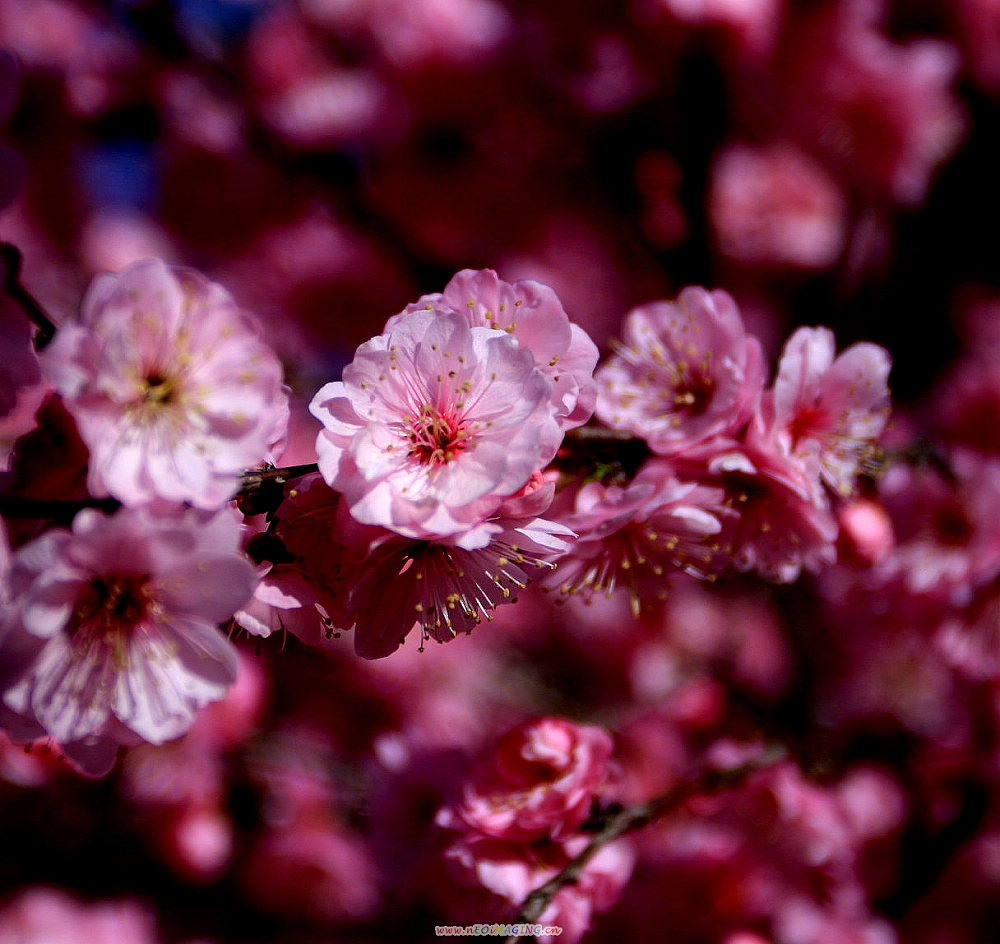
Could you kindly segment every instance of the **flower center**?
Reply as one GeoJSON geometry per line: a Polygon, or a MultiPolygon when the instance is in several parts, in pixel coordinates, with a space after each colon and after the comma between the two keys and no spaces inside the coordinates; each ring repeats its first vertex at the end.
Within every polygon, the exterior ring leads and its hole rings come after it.
{"type": "Polygon", "coordinates": [[[107,646],[112,657],[119,664],[126,659],[127,641],[133,627],[143,619],[154,605],[147,576],[131,575],[108,575],[94,578],[85,586],[77,601],[74,620],[70,623],[69,634],[75,646],[89,648],[95,645],[107,646]]]}
{"type": "Polygon", "coordinates": [[[444,414],[430,405],[424,405],[419,416],[410,420],[407,437],[410,443],[409,455],[422,464],[435,466],[446,464],[464,451],[470,441],[465,422],[453,416],[444,414]]]}
{"type": "Polygon", "coordinates": [[[175,385],[172,378],[153,373],[145,378],[141,390],[144,403],[151,405],[169,404],[175,393],[175,385]]]}

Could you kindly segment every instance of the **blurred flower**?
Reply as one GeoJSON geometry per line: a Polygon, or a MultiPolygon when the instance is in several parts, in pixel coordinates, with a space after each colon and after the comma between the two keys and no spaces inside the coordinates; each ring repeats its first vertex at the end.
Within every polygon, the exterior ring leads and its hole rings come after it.
{"type": "Polygon", "coordinates": [[[38,734],[53,736],[83,769],[98,776],[111,768],[118,744],[162,743],[188,731],[199,708],[223,696],[236,677],[236,652],[216,627],[250,596],[255,579],[252,566],[238,551],[238,528],[228,510],[209,516],[193,510],[172,514],[126,509],[109,518],[89,509],[78,513],[71,532],[56,528],[18,549],[11,563],[10,586],[15,605],[4,614],[1,644],[4,654],[3,701],[38,734]]]}
{"type": "Polygon", "coordinates": [[[471,831],[501,839],[530,842],[543,837],[562,839],[575,832],[589,815],[593,801],[606,783],[613,744],[607,732],[595,726],[574,724],[559,718],[543,718],[520,725],[501,739],[492,757],[475,769],[466,781],[462,801],[452,808],[446,807],[437,815],[439,825],[471,831]]]}
{"type": "Polygon", "coordinates": [[[71,944],[82,941],[92,944],[158,944],[154,916],[138,902],[125,900],[108,900],[84,904],[62,890],[44,887],[32,887],[21,892],[0,911],[0,944],[71,944]]]}
{"type": "Polygon", "coordinates": [[[737,143],[727,146],[716,156],[712,169],[707,210],[720,251],[746,265],[823,269],[833,265],[843,250],[846,225],[846,204],[840,190],[823,168],[791,144],[777,142],[761,147],[737,143]]]}
{"type": "Polygon", "coordinates": [[[43,368],[65,400],[91,453],[87,485],[94,495],[111,494],[129,506],[156,500],[189,501],[201,508],[216,508],[232,497],[241,471],[267,459],[284,433],[289,413],[279,360],[259,339],[257,324],[239,309],[225,290],[191,270],[170,268],[152,259],[132,265],[117,275],[105,274],[94,280],[83,302],[80,321],[62,325],[45,354],[43,368]]]}

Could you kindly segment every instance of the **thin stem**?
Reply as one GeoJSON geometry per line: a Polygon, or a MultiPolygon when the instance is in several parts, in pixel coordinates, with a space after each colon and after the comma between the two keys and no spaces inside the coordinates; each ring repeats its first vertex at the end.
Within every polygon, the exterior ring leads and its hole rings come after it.
{"type": "Polygon", "coordinates": [[[292,479],[301,477],[318,471],[318,463],[311,463],[294,466],[248,471],[241,476],[238,495],[242,494],[271,485],[283,485],[292,479]]]}
{"type": "Polygon", "coordinates": [[[12,244],[0,242],[0,255],[4,268],[3,287],[11,297],[22,309],[26,315],[38,328],[34,341],[35,351],[41,351],[50,343],[56,332],[56,326],[33,297],[20,282],[22,255],[19,249],[12,244]]]}
{"type": "MultiPolygon", "coordinates": [[[[582,851],[551,879],[528,895],[512,924],[534,924],[560,890],[579,881],[586,866],[599,850],[617,838],[643,827],[676,809],[691,797],[716,792],[739,784],[753,773],[779,763],[787,757],[787,749],[782,745],[774,745],[763,752],[759,757],[733,768],[706,771],[701,777],[684,782],[662,795],[644,803],[625,808],[613,814],[582,851]]],[[[515,944],[528,936],[510,935],[504,944],[515,944]]]]}

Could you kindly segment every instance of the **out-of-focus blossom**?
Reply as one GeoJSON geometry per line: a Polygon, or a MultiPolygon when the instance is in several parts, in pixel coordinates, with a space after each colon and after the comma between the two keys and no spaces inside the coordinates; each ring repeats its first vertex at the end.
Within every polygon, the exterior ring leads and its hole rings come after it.
{"type": "MultiPolygon", "coordinates": [[[[526,722],[503,737],[491,758],[477,767],[466,780],[462,799],[440,809],[435,821],[452,835],[443,853],[453,878],[461,885],[493,895],[492,910],[497,911],[497,898],[508,907],[520,905],[530,892],[551,878],[588,844],[589,834],[577,832],[595,804],[609,789],[611,737],[600,728],[549,717],[526,722]]],[[[630,842],[620,839],[601,848],[583,869],[578,882],[557,894],[538,921],[563,926],[562,934],[574,942],[589,928],[592,912],[605,910],[616,901],[632,870],[635,856],[630,842]]]]}
{"type": "MultiPolygon", "coordinates": [[[[41,382],[41,372],[32,341],[35,332],[32,324],[22,309],[3,287],[9,274],[4,259],[0,257],[0,420],[8,417],[15,409],[22,391],[41,382]]],[[[0,166],[0,180],[4,170],[0,166]]]]}
{"type": "Polygon", "coordinates": [[[840,190],[823,168],[790,143],[778,142],[761,147],[739,144],[729,145],[717,156],[713,165],[707,208],[719,248],[726,255],[746,265],[754,266],[822,269],[834,265],[843,250],[846,225],[846,204],[840,190]]]}
{"type": "Polygon", "coordinates": [[[652,11],[659,8],[681,23],[694,27],[706,27],[720,29],[736,41],[737,50],[744,56],[754,60],[764,57],[772,50],[781,24],[783,0],[646,0],[641,6],[652,11]]]}
{"type": "Polygon", "coordinates": [[[99,775],[111,768],[118,744],[163,743],[187,731],[199,709],[223,696],[236,678],[236,656],[233,647],[217,629],[250,596],[255,579],[253,567],[238,550],[238,526],[227,510],[208,516],[194,510],[172,514],[125,509],[110,517],[91,510],[80,511],[71,530],[53,529],[18,550],[11,561],[10,587],[17,604],[9,609],[2,624],[4,661],[17,667],[4,678],[3,701],[38,734],[53,736],[85,771],[99,775]]]}
{"type": "Polygon", "coordinates": [[[838,530],[827,499],[819,483],[799,461],[788,456],[777,441],[767,416],[759,414],[752,419],[743,442],[718,440],[689,451],[684,457],[684,469],[694,472],[700,466],[705,481],[725,488],[728,504],[740,514],[726,534],[726,546],[736,569],[755,572],[777,582],[793,582],[804,569],[815,572],[836,559],[835,541],[838,530]]]}
{"type": "Polygon", "coordinates": [[[596,414],[605,424],[641,435],[655,452],[670,455],[713,436],[734,433],[745,423],[756,404],[763,382],[763,356],[758,340],[747,336],[736,304],[726,292],[687,287],[674,302],[652,302],[635,309],[626,316],[622,343],[615,345],[615,355],[595,372],[599,390],[596,414]]]}
{"type": "Polygon", "coordinates": [[[510,18],[504,6],[491,0],[368,0],[358,3],[342,0],[308,0],[304,5],[306,14],[311,20],[339,35],[362,30],[394,69],[413,70],[434,61],[471,65],[495,52],[510,34],[510,18]]]}
{"type": "Polygon", "coordinates": [[[32,887],[23,891],[0,911],[0,944],[72,944],[83,941],[93,944],[158,944],[154,917],[144,906],[135,901],[123,900],[108,900],[85,904],[63,891],[47,887],[32,887]]]}
{"type": "Polygon", "coordinates": [[[885,508],[878,503],[865,498],[859,498],[846,503],[838,509],[837,518],[840,531],[839,549],[845,553],[847,558],[863,565],[870,566],[885,560],[895,544],[895,537],[891,521],[885,508]]]}
{"type": "Polygon", "coordinates": [[[828,486],[840,495],[851,495],[858,472],[872,452],[874,442],[884,429],[888,419],[890,403],[887,381],[891,363],[888,352],[882,347],[868,343],[856,343],[835,358],[835,342],[831,330],[823,328],[799,328],[787,342],[781,357],[773,390],[776,435],[783,448],[809,468],[813,468],[828,486]]]}
{"type": "Polygon", "coordinates": [[[995,578],[1000,571],[1000,462],[968,450],[956,449],[947,454],[948,472],[946,477],[929,468],[914,468],[898,462],[887,471],[880,485],[880,495],[892,518],[897,537],[896,549],[880,565],[881,574],[900,577],[910,593],[962,606],[969,602],[974,591],[995,578]]]}
{"type": "Polygon", "coordinates": [[[500,839],[530,842],[543,837],[563,839],[575,832],[587,817],[609,774],[608,764],[613,746],[610,736],[601,728],[590,725],[579,725],[557,718],[543,718],[521,725],[502,738],[491,758],[476,768],[465,783],[462,801],[454,807],[445,807],[438,816],[439,825],[472,831],[500,839]]]}
{"type": "Polygon", "coordinates": [[[584,330],[570,321],[557,296],[548,286],[526,279],[508,283],[500,279],[494,270],[466,270],[459,271],[449,282],[443,292],[424,296],[387,322],[387,331],[414,311],[434,311],[438,316],[453,313],[463,316],[472,327],[485,327],[512,335],[522,347],[531,352],[537,368],[552,381],[550,399],[560,426],[564,430],[581,425],[591,417],[596,397],[596,387],[592,376],[599,352],[584,330]]]}
{"type": "Polygon", "coordinates": [[[550,399],[553,382],[536,367],[532,353],[505,332],[469,325],[467,319],[455,311],[418,310],[393,320],[387,332],[361,346],[341,382],[328,383],[315,396],[310,410],[325,425],[317,440],[320,471],[329,485],[343,494],[353,516],[363,523],[380,525],[410,537],[429,538],[457,535],[490,516],[505,497],[519,491],[554,455],[562,436],[550,399]]]}
{"type": "MultiPolygon", "coordinates": [[[[451,872],[459,883],[484,889],[496,897],[492,903],[492,917],[502,918],[521,905],[530,893],[551,879],[585,848],[589,840],[587,835],[579,835],[562,842],[540,841],[532,845],[520,844],[463,835],[450,845],[445,854],[451,872]]],[[[578,880],[558,892],[538,918],[538,924],[560,926],[560,938],[574,944],[591,928],[593,913],[606,910],[616,903],[634,868],[636,857],[631,843],[625,838],[602,846],[582,869],[578,880]]]]}
{"type": "Polygon", "coordinates": [[[201,508],[219,507],[234,493],[240,472],[266,459],[284,435],[289,409],[279,360],[260,339],[257,324],[238,308],[225,290],[190,269],[172,269],[152,259],[132,265],[117,275],[105,274],[94,280],[83,302],[79,321],[62,325],[45,354],[43,367],[66,402],[90,451],[88,485],[94,495],[112,495],[130,506],[157,500],[188,501],[201,508]]]}
{"type": "Polygon", "coordinates": [[[868,769],[854,771],[841,783],[822,785],[810,781],[790,764],[781,764],[753,777],[735,790],[726,790],[681,808],[638,839],[640,861],[651,870],[652,881],[645,882],[640,871],[622,903],[620,932],[642,942],[656,940],[657,931],[664,926],[684,927],[684,940],[743,941],[739,932],[751,926],[773,928],[767,939],[806,944],[837,943],[891,944],[897,939],[889,923],[877,916],[859,874],[859,862],[878,845],[891,845],[899,836],[906,807],[897,783],[868,769]],[[884,817],[872,816],[864,807],[882,808],[884,817]]]}
{"type": "Polygon", "coordinates": [[[672,570],[679,569],[696,577],[711,577],[729,561],[724,549],[724,522],[736,515],[724,504],[725,496],[723,490],[678,480],[669,463],[655,460],[646,463],[628,487],[589,482],[582,486],[576,496],[573,511],[560,520],[578,536],[566,555],[558,559],[556,571],[543,582],[563,595],[603,593],[609,596],[620,588],[627,592],[633,615],[638,616],[642,607],[665,597],[672,570]]]}
{"type": "Polygon", "coordinates": [[[925,198],[933,173],[954,151],[964,130],[964,118],[950,88],[958,72],[959,53],[947,42],[930,39],[913,40],[904,45],[891,42],[874,22],[883,5],[865,0],[844,0],[809,6],[789,18],[777,57],[777,71],[784,98],[782,107],[809,147],[817,149],[844,182],[870,199],[887,199],[903,205],[916,205],[925,198]]]}

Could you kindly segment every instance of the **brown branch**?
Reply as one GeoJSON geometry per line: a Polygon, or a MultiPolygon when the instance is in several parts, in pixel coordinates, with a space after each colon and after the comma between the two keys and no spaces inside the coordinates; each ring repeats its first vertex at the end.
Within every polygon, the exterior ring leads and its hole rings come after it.
{"type": "Polygon", "coordinates": [[[292,479],[301,477],[318,471],[318,465],[313,463],[294,466],[269,468],[245,472],[241,477],[239,490],[237,496],[257,489],[264,488],[270,485],[283,485],[292,479]]]}
{"type": "Polygon", "coordinates": [[[4,268],[3,287],[11,297],[22,309],[26,315],[38,328],[34,341],[35,351],[41,351],[50,343],[56,332],[56,326],[33,297],[20,282],[22,255],[19,249],[12,244],[0,242],[0,255],[4,268]]]}
{"type": "MultiPolygon", "coordinates": [[[[733,768],[706,771],[701,777],[681,783],[668,792],[645,803],[623,809],[613,814],[593,837],[585,848],[554,877],[528,895],[512,924],[534,924],[560,890],[579,881],[586,866],[599,850],[617,838],[641,828],[676,809],[691,797],[716,792],[740,783],[753,773],[779,763],[787,757],[787,749],[782,745],[774,745],[763,752],[759,757],[733,768]]],[[[505,944],[515,944],[526,936],[512,935],[505,940],[505,944]]]]}

